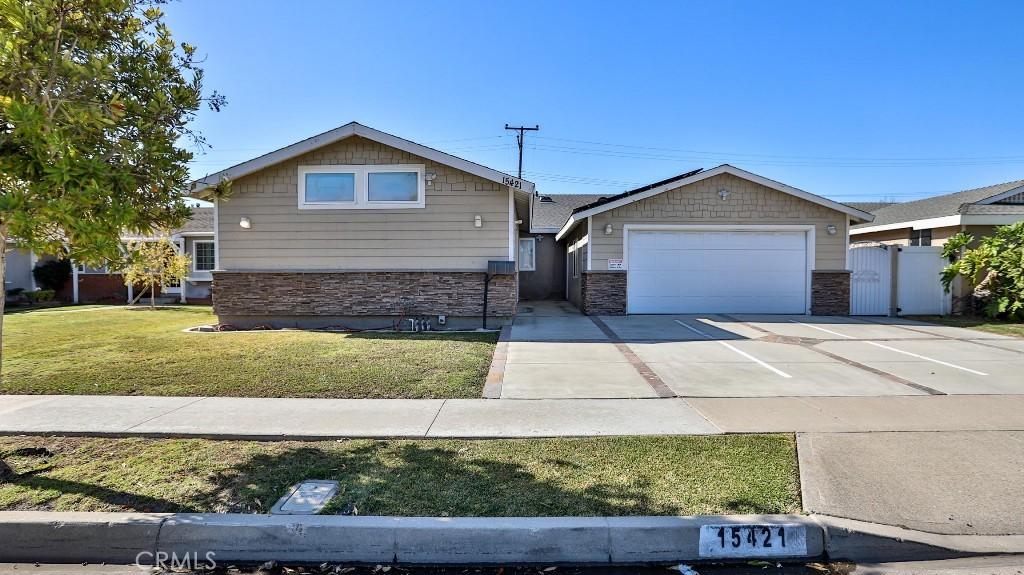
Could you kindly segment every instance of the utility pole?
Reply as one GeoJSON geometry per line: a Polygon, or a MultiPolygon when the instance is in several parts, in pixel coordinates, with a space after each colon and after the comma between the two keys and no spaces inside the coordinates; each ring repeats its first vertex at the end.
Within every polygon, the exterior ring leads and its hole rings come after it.
{"type": "Polygon", "coordinates": [[[526,131],[539,131],[539,125],[535,125],[534,127],[526,127],[522,126],[516,127],[506,124],[505,127],[506,130],[518,131],[517,140],[519,156],[518,161],[518,178],[522,180],[522,169],[523,155],[524,135],[526,131]]]}

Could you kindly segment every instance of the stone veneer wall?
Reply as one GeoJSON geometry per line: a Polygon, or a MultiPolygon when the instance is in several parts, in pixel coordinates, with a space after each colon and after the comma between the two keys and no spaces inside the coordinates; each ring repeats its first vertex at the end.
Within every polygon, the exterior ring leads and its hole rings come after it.
{"type": "MultiPolygon", "coordinates": [[[[481,317],[483,304],[484,272],[381,271],[296,272],[214,272],[213,295],[215,314],[223,316],[383,316],[443,314],[454,317],[481,317]]],[[[488,296],[488,317],[508,317],[515,315],[518,296],[516,275],[502,275],[491,278],[488,296]]]]}
{"type": "Polygon", "coordinates": [[[626,286],[627,276],[625,272],[597,272],[591,271],[581,273],[581,311],[588,315],[626,315],[627,296],[626,286]]]}
{"type": "Polygon", "coordinates": [[[811,299],[811,312],[815,315],[850,315],[850,294],[851,272],[846,270],[816,270],[812,272],[811,299]]]}

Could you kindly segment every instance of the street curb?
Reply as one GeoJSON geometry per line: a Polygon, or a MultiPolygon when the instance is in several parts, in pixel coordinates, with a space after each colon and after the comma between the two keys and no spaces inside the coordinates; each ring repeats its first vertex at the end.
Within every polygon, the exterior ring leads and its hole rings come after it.
{"type": "Polygon", "coordinates": [[[88,562],[132,563],[140,552],[145,563],[157,556],[213,558],[218,562],[259,562],[273,560],[285,563],[515,564],[623,564],[670,563],[701,560],[698,547],[700,526],[710,524],[799,524],[807,528],[807,555],[784,558],[788,560],[816,559],[823,555],[826,537],[820,525],[809,516],[773,515],[666,517],[435,518],[425,517],[283,516],[237,514],[149,514],[20,512],[0,512],[0,562],[33,562],[48,563],[88,562]]]}
{"type": "MultiPolygon", "coordinates": [[[[807,527],[807,555],[784,558],[788,561],[824,558],[861,562],[927,561],[995,554],[1024,554],[1024,535],[989,536],[936,534],[829,516],[751,515],[660,517],[440,518],[436,517],[280,516],[245,514],[173,514],[0,511],[0,562],[81,563],[133,564],[140,555],[143,563],[151,563],[156,556],[205,559],[210,552],[217,562],[348,563],[392,564],[667,564],[708,560],[698,552],[700,526],[711,524],[798,524],[807,527]]],[[[759,557],[745,556],[733,560],[745,561],[759,557]]]]}
{"type": "Polygon", "coordinates": [[[954,535],[933,533],[837,517],[815,514],[814,518],[821,524],[826,536],[826,551],[830,559],[863,562],[927,561],[1000,554],[1024,554],[1024,535],[954,535]]]}
{"type": "Polygon", "coordinates": [[[132,563],[140,553],[151,553],[156,550],[160,527],[169,514],[78,512],[63,513],[24,511],[0,511],[0,562],[95,563],[101,562],[118,563],[132,563]]]}

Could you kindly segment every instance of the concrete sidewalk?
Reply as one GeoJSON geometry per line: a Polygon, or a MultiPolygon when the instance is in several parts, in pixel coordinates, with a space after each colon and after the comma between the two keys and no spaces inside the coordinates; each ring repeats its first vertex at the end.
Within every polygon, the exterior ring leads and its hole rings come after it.
{"type": "Polygon", "coordinates": [[[628,435],[690,435],[728,433],[793,432],[944,431],[1024,431],[1024,396],[915,396],[897,397],[753,398],[502,400],[470,399],[427,400],[223,398],[120,396],[0,396],[0,434],[46,434],[204,437],[258,439],[318,439],[356,437],[462,437],[466,438],[628,435]]]}
{"type": "Polygon", "coordinates": [[[837,433],[807,433],[798,435],[798,448],[804,508],[807,512],[945,535],[984,536],[1024,535],[1024,484],[1020,481],[1024,468],[1024,432],[972,431],[968,432],[837,433]]]}

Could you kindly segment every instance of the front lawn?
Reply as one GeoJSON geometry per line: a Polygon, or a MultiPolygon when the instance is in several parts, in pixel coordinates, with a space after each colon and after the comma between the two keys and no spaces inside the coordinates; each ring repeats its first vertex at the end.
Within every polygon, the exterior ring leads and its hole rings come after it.
{"type": "Polygon", "coordinates": [[[918,316],[910,319],[919,320],[949,326],[974,329],[999,334],[1020,337],[1024,337],[1024,323],[1018,322],[1010,322],[990,319],[981,317],[965,316],[918,316]]]}
{"type": "Polygon", "coordinates": [[[265,513],[293,483],[307,479],[340,480],[341,491],[324,513],[423,516],[534,516],[679,515],[736,513],[788,513],[801,511],[794,437],[790,435],[733,435],[727,436],[628,437],[497,440],[358,440],[319,442],[233,442],[192,439],[125,439],[13,437],[0,439],[0,454],[7,467],[6,477],[0,476],[0,510],[191,512],[265,513]]]}
{"type": "Polygon", "coordinates": [[[158,309],[113,307],[108,309],[64,308],[16,313],[3,318],[3,376],[0,391],[9,394],[79,394],[201,396],[358,398],[480,398],[497,336],[492,334],[415,334],[369,333],[349,334],[295,331],[208,333],[183,333],[181,329],[217,322],[209,307],[183,307],[158,309]]]}

